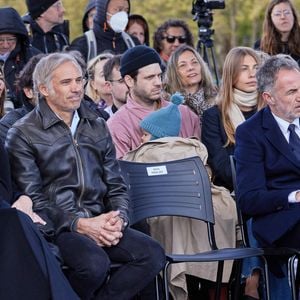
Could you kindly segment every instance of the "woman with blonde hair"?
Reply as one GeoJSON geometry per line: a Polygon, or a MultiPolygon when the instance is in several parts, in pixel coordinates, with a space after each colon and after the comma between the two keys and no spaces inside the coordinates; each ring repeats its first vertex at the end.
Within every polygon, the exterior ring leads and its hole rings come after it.
{"type": "MultiPolygon", "coordinates": [[[[230,155],[234,155],[235,139],[235,133],[237,126],[256,113],[263,105],[261,98],[257,91],[256,72],[260,63],[260,58],[257,52],[251,48],[243,47],[237,47],[230,50],[226,57],[223,67],[222,82],[219,92],[216,99],[216,105],[205,111],[203,115],[202,132],[202,141],[208,149],[208,164],[211,166],[213,174],[213,182],[217,185],[224,186],[231,191],[233,190],[231,169],[230,166],[230,155]]],[[[245,295],[252,297],[248,299],[258,299],[259,272],[256,267],[259,263],[254,262],[253,271],[246,281],[245,291],[245,295]]]]}
{"type": "Polygon", "coordinates": [[[280,53],[287,54],[291,55],[299,64],[300,56],[300,28],[297,13],[295,8],[290,0],[273,0],[269,2],[266,11],[263,26],[263,32],[262,39],[257,41],[255,44],[255,49],[259,49],[271,55],[280,54],[280,53]]]}
{"type": "Polygon", "coordinates": [[[102,53],[97,56],[89,61],[87,66],[88,80],[85,90],[85,94],[95,102],[100,108],[104,108],[112,104],[112,99],[110,93],[106,91],[105,85],[105,81],[103,71],[103,67],[108,59],[113,57],[113,54],[109,53],[102,53]]]}
{"type": "Polygon", "coordinates": [[[214,180],[215,184],[224,186],[231,190],[233,190],[229,156],[233,154],[235,142],[235,130],[238,125],[253,115],[263,105],[257,91],[257,83],[255,75],[260,62],[257,52],[251,48],[243,47],[237,47],[230,50],[226,57],[223,68],[222,83],[216,99],[216,105],[205,111],[203,115],[202,134],[202,140],[208,149],[209,157],[209,163],[213,170],[214,180]]]}
{"type": "Polygon", "coordinates": [[[178,91],[184,96],[184,103],[188,106],[198,115],[202,118],[203,111],[210,107],[214,104],[214,100],[216,93],[216,89],[209,68],[197,51],[193,48],[187,45],[183,45],[176,49],[169,59],[164,79],[165,90],[169,93],[172,94],[178,91]]]}

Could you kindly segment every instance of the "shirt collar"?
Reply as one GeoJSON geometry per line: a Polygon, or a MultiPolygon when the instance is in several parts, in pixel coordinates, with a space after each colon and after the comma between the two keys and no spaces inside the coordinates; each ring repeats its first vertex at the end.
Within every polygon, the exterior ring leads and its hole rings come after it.
{"type": "Polygon", "coordinates": [[[288,122],[277,116],[273,113],[272,114],[273,116],[277,122],[280,128],[283,133],[289,133],[288,128],[290,124],[294,124],[296,127],[296,128],[300,129],[299,118],[297,118],[291,123],[288,122]]]}
{"type": "Polygon", "coordinates": [[[70,128],[72,135],[73,136],[74,136],[78,125],[80,120],[80,118],[77,110],[76,110],[73,115],[73,116],[70,128]]]}

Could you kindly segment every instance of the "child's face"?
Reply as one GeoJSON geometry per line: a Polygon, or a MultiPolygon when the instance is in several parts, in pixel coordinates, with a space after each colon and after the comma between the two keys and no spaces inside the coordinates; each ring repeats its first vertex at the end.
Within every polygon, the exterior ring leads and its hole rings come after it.
{"type": "Polygon", "coordinates": [[[143,134],[141,138],[141,142],[142,144],[147,142],[150,141],[151,135],[150,133],[144,130],[143,129],[143,134]]]}

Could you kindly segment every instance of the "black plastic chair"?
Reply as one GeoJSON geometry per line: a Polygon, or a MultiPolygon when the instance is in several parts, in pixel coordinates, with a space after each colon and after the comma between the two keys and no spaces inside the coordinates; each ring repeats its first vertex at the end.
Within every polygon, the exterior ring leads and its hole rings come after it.
{"type": "MultiPolygon", "coordinates": [[[[167,275],[168,268],[170,264],[185,262],[218,262],[218,268],[216,281],[217,287],[215,295],[215,299],[219,299],[222,280],[224,260],[239,260],[250,257],[257,256],[263,256],[263,250],[255,248],[234,248],[218,249],[216,244],[214,232],[214,215],[209,177],[200,157],[192,157],[190,158],[162,163],[140,163],[124,161],[120,161],[121,171],[129,190],[131,208],[130,217],[131,223],[134,224],[144,219],[159,216],[177,216],[193,218],[206,222],[208,238],[212,249],[213,250],[195,254],[166,254],[167,262],[164,268],[163,273],[164,286],[166,299],[169,300],[169,295],[167,275]]],[[[266,262],[265,265],[266,291],[267,300],[269,299],[268,278],[268,270],[266,262]]]]}
{"type": "MultiPolygon", "coordinates": [[[[275,256],[287,258],[287,265],[292,297],[293,300],[297,300],[298,299],[296,286],[295,281],[296,283],[296,275],[294,271],[295,261],[297,259],[299,260],[300,255],[300,251],[297,249],[285,247],[266,247],[259,247],[264,253],[264,257],[277,257],[275,256]]],[[[237,213],[238,217],[238,225],[240,229],[241,233],[241,241],[244,247],[250,247],[249,242],[247,231],[247,227],[244,216],[241,211],[238,201],[236,201],[237,213]]],[[[231,171],[232,175],[232,179],[234,191],[234,199],[236,200],[237,186],[236,177],[236,173],[235,160],[233,155],[231,155],[230,158],[231,171]]]]}

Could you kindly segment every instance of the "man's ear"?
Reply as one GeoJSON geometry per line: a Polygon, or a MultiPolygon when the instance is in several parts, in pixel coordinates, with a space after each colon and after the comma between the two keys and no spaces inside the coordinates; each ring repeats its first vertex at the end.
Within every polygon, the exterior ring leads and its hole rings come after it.
{"type": "Polygon", "coordinates": [[[49,96],[49,92],[48,88],[44,85],[40,85],[39,87],[39,91],[42,95],[42,96],[46,97],[49,96]]]}
{"type": "Polygon", "coordinates": [[[269,105],[274,105],[274,99],[271,95],[270,92],[263,92],[262,95],[262,97],[265,103],[267,103],[269,105]]]}
{"type": "Polygon", "coordinates": [[[134,85],[134,79],[129,75],[125,75],[124,80],[126,84],[128,87],[128,88],[132,88],[134,85]]]}

